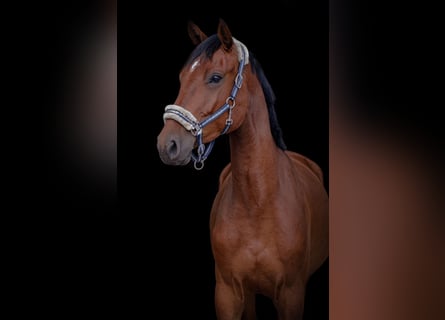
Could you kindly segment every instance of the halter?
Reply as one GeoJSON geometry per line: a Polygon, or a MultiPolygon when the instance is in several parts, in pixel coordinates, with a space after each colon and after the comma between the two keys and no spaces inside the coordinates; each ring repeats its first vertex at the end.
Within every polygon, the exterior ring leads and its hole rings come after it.
{"type": "Polygon", "coordinates": [[[206,145],[203,142],[202,132],[204,127],[218,118],[228,110],[228,116],[225,123],[225,126],[220,135],[225,134],[233,123],[232,116],[232,109],[236,106],[235,99],[237,94],[242,85],[243,78],[242,74],[245,65],[249,63],[248,51],[244,44],[234,38],[233,37],[234,42],[237,47],[239,64],[238,72],[234,80],[234,85],[230,94],[227,98],[224,105],[219,108],[211,115],[202,121],[200,123],[191,112],[180,106],[172,104],[166,106],[163,116],[164,124],[167,119],[173,119],[183,126],[186,130],[191,132],[196,138],[197,143],[196,154],[192,151],[191,155],[194,162],[194,168],[197,170],[201,170],[204,166],[204,162],[209,155],[216,140],[213,140],[206,145]]]}

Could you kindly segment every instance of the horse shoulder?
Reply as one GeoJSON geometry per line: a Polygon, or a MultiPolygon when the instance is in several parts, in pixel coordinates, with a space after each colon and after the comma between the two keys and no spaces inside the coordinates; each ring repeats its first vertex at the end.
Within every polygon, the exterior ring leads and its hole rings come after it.
{"type": "Polygon", "coordinates": [[[322,184],[323,182],[323,173],[319,165],[312,160],[305,156],[296,152],[287,150],[285,152],[290,158],[293,162],[296,162],[303,165],[309,169],[320,181],[322,184]]]}

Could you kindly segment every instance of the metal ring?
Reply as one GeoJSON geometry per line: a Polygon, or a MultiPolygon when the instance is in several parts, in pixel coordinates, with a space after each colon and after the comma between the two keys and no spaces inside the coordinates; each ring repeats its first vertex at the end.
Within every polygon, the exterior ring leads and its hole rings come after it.
{"type": "Polygon", "coordinates": [[[194,167],[196,170],[200,170],[203,169],[204,165],[204,160],[200,160],[202,161],[195,161],[194,163],[194,167]],[[199,162],[199,166],[198,164],[199,162]]]}
{"type": "Polygon", "coordinates": [[[226,104],[228,104],[231,110],[232,109],[234,108],[236,104],[235,102],[235,98],[231,96],[229,96],[226,100],[226,104]],[[232,101],[232,105],[228,102],[231,101],[232,101]]]}
{"type": "Polygon", "coordinates": [[[202,128],[198,127],[200,126],[194,125],[193,126],[190,131],[192,135],[196,137],[197,136],[201,134],[202,132],[202,128]]]}

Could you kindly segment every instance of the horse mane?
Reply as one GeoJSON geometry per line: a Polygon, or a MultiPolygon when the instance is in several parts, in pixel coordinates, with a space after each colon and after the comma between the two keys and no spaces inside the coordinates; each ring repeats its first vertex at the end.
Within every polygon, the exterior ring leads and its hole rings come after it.
{"type": "MultiPolygon", "coordinates": [[[[283,138],[282,131],[278,121],[275,109],[275,102],[276,98],[271,86],[266,77],[260,64],[249,50],[249,61],[251,64],[253,73],[256,74],[264,93],[268,111],[271,133],[276,144],[281,149],[286,150],[287,148],[283,138]]],[[[216,34],[210,36],[196,47],[192,52],[186,62],[185,66],[193,62],[194,60],[202,55],[207,59],[211,59],[214,53],[218,50],[221,45],[220,41],[216,34]]]]}

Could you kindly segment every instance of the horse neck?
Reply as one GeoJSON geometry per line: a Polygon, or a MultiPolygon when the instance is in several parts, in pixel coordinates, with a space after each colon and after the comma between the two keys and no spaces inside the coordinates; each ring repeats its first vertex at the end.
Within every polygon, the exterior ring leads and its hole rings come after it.
{"type": "Polygon", "coordinates": [[[230,134],[231,167],[233,180],[234,195],[238,197],[244,202],[249,205],[257,205],[264,201],[268,201],[266,194],[273,194],[270,190],[276,190],[278,179],[278,161],[281,150],[277,147],[270,130],[269,116],[265,99],[261,88],[258,83],[257,88],[258,92],[250,92],[249,104],[247,113],[244,121],[239,128],[230,134]],[[253,192],[245,192],[250,189],[253,192]]]}

